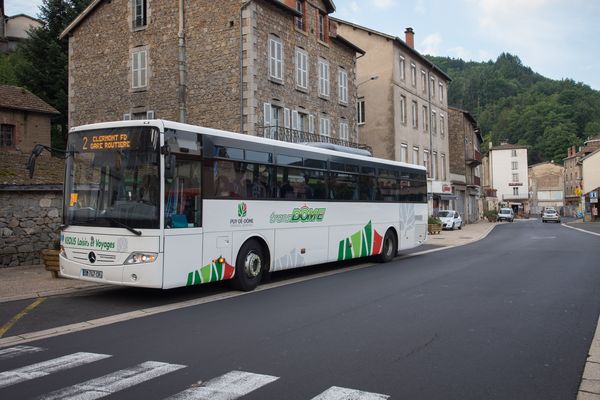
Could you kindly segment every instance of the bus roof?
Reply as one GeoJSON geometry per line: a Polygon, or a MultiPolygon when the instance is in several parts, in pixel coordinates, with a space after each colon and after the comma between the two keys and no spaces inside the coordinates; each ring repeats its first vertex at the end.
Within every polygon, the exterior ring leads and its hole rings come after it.
{"type": "Polygon", "coordinates": [[[238,140],[288,149],[294,149],[321,154],[348,158],[362,161],[383,163],[385,164],[416,169],[426,171],[425,167],[420,165],[355,154],[296,143],[276,140],[238,133],[171,121],[158,119],[156,120],[129,120],[106,122],[83,125],[71,128],[69,133],[87,130],[98,129],[104,129],[116,127],[128,127],[144,125],[149,126],[154,126],[159,128],[176,129],[199,133],[207,135],[238,140]]]}

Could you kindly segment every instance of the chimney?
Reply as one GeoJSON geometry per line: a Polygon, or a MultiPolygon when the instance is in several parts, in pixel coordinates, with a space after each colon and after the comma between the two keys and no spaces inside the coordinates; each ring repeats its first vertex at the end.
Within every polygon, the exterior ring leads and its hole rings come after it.
{"type": "Polygon", "coordinates": [[[407,27],[405,31],[405,41],[408,46],[413,49],[414,49],[414,33],[413,28],[409,27],[407,27]]]}

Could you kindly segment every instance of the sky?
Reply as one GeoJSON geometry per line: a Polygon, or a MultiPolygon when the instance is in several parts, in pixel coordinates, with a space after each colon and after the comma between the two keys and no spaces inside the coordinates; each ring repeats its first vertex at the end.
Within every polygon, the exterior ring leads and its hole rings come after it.
{"type": "MultiPolygon", "coordinates": [[[[335,17],[404,39],[405,27],[413,27],[415,34],[415,47],[420,53],[479,61],[495,60],[503,51],[518,56],[524,65],[529,66],[532,70],[552,79],[569,79],[586,84],[600,91],[600,0],[333,0],[336,7],[335,17]]],[[[24,14],[36,16],[42,0],[5,0],[6,15],[24,14]]]]}

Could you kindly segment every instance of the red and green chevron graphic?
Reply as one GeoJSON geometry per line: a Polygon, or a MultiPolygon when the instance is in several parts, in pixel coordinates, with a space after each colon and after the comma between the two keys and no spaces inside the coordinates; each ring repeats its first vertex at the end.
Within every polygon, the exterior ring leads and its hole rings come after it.
{"type": "Polygon", "coordinates": [[[371,220],[362,230],[355,233],[349,237],[339,242],[338,261],[347,260],[354,258],[363,257],[379,254],[381,252],[382,244],[382,236],[375,230],[372,227],[371,220]]]}
{"type": "Polygon", "coordinates": [[[220,257],[218,259],[212,260],[211,264],[206,265],[195,271],[188,273],[187,286],[195,285],[222,280],[232,279],[235,271],[235,267],[227,263],[224,258],[220,257]]]}

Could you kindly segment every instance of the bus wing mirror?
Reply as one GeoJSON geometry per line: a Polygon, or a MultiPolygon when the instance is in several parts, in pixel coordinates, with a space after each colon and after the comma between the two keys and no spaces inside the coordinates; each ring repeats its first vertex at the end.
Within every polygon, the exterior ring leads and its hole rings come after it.
{"type": "Polygon", "coordinates": [[[176,156],[171,154],[167,154],[166,156],[165,154],[165,179],[172,179],[175,177],[176,173],[176,156]]]}
{"type": "Polygon", "coordinates": [[[27,162],[26,168],[29,172],[29,179],[33,178],[35,166],[35,164],[37,157],[41,154],[44,149],[44,146],[40,144],[36,144],[33,149],[27,162]]]}

